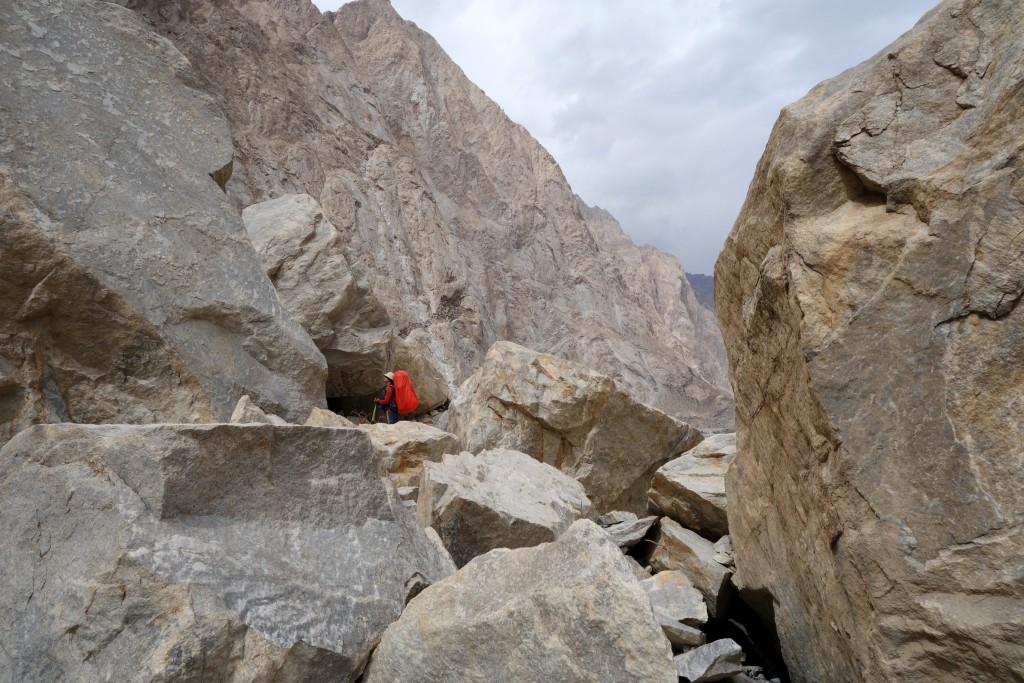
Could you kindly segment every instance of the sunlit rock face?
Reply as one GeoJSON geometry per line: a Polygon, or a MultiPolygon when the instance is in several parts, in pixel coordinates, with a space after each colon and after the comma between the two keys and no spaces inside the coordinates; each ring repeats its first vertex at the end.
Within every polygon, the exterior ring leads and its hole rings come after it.
{"type": "MultiPolygon", "coordinates": [[[[649,248],[636,248],[609,215],[579,203],[554,159],[463,74],[429,35],[401,19],[385,0],[356,1],[323,16],[306,1],[202,3],[125,0],[183,52],[228,116],[235,150],[235,170],[226,190],[239,209],[297,193],[311,196],[340,237],[339,261],[347,264],[351,288],[380,305],[356,330],[383,328],[421,353],[453,389],[474,371],[493,342],[507,340],[576,360],[620,380],[642,400],[699,426],[729,427],[733,408],[725,380],[724,355],[715,325],[698,303],[676,260],[649,248]]],[[[362,356],[389,343],[385,333],[356,348],[362,356]]],[[[323,344],[329,363],[334,350],[323,344]]]]}
{"type": "Polygon", "coordinates": [[[737,413],[738,455],[728,475],[729,526],[736,549],[737,585],[777,625],[790,671],[798,681],[963,680],[1005,681],[1018,677],[1024,654],[1023,496],[1024,315],[1017,305],[1024,290],[1024,221],[1020,150],[1024,124],[1019,114],[1024,70],[1024,6],[1015,1],[945,1],[904,37],[865,63],[821,85],[782,112],[757,171],[745,205],[716,266],[716,301],[729,355],[737,413]]]}

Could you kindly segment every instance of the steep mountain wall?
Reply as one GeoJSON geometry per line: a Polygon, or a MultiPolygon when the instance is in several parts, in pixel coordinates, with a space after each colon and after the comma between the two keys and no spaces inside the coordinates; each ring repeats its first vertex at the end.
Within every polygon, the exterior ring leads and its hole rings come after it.
{"type": "Polygon", "coordinates": [[[363,0],[322,16],[308,1],[281,0],[216,2],[129,0],[122,3],[142,13],[186,55],[230,121],[235,151],[235,172],[226,189],[239,208],[293,192],[311,195],[343,238],[345,258],[359,287],[379,305],[374,324],[384,315],[395,333],[438,365],[452,387],[472,373],[493,341],[504,339],[563,355],[618,378],[644,401],[703,426],[728,426],[733,413],[713,329],[703,315],[694,316],[693,297],[680,268],[666,256],[638,249],[602,216],[590,226],[556,163],[525,129],[515,124],[448,58],[432,38],[398,16],[385,0],[363,0]],[[643,283],[626,276],[622,262],[644,262],[643,283]]]}
{"type": "Polygon", "coordinates": [[[949,0],[927,15],[912,31],[869,61],[817,87],[781,114],[758,168],[747,201],[715,267],[716,300],[727,346],[736,400],[738,455],[728,477],[729,520],[741,588],[778,627],[789,668],[796,681],[1018,681],[1024,654],[1024,421],[1024,309],[1017,305],[1024,294],[1024,118],[1024,5],[1014,0],[949,0]]]}

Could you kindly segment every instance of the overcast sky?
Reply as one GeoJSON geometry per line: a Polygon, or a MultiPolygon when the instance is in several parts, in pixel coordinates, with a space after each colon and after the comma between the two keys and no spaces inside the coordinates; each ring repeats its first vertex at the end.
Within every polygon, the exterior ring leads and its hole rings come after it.
{"type": "MultiPolygon", "coordinates": [[[[781,108],[804,95],[812,86],[872,56],[907,30],[938,0],[538,0],[391,0],[398,13],[432,35],[467,75],[517,122],[523,124],[556,158],[575,192],[589,204],[608,209],[637,243],[649,243],[678,257],[688,272],[711,273],[716,256],[738,213],[757,162],[781,108]]],[[[336,0],[314,0],[323,11],[344,4],[336,0]]]]}

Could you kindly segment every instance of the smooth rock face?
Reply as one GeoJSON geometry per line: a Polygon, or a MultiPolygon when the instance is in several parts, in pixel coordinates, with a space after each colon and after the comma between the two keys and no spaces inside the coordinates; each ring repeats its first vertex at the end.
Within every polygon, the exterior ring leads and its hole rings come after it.
{"type": "Polygon", "coordinates": [[[730,639],[721,639],[696,648],[688,652],[676,656],[675,660],[678,673],[680,677],[692,683],[708,683],[728,678],[743,671],[744,654],[740,646],[734,641],[730,639]]]}
{"type": "Polygon", "coordinates": [[[242,214],[246,229],[267,274],[273,283],[283,304],[308,333],[326,358],[328,367],[327,396],[342,397],[365,395],[379,389],[382,374],[391,369],[393,333],[387,313],[373,294],[356,284],[344,255],[344,236],[327,220],[317,200],[305,194],[292,194],[246,207],[242,214]]]}
{"type": "Polygon", "coordinates": [[[553,543],[517,550],[495,550],[476,559],[447,579],[428,588],[410,603],[400,619],[387,630],[367,669],[366,683],[389,683],[396,681],[441,683],[470,680],[548,683],[552,681],[599,681],[606,683],[642,681],[676,683],[677,677],[670,648],[623,554],[592,521],[580,520],[553,543]]]}
{"type": "Polygon", "coordinates": [[[417,506],[417,520],[419,524],[436,530],[458,566],[463,566],[472,559],[495,548],[517,548],[533,546],[556,540],[574,521],[589,516],[591,505],[581,484],[550,466],[543,464],[522,453],[504,449],[483,451],[477,457],[467,452],[444,456],[442,463],[428,462],[424,464],[417,506]]]}
{"type": "Polygon", "coordinates": [[[1024,649],[1024,422],[1019,417],[1024,398],[1024,273],[1020,263],[1024,192],[1020,151],[1024,120],[1019,114],[1024,67],[1024,4],[1008,0],[944,1],[908,34],[867,62],[819,86],[784,110],[758,167],[747,201],[716,266],[716,299],[730,357],[737,407],[738,456],[727,478],[730,526],[741,588],[778,627],[788,668],[796,681],[1004,681],[1020,678],[1024,649]]]}
{"type": "Polygon", "coordinates": [[[36,426],[19,434],[0,451],[0,549],[0,681],[182,680],[268,681],[289,680],[355,680],[385,627],[399,617],[410,590],[455,571],[402,507],[365,435],[358,431],[257,425],[61,426],[36,426]]]}
{"type": "Polygon", "coordinates": [[[461,448],[459,439],[454,435],[429,425],[411,421],[401,421],[391,425],[384,423],[362,425],[358,427],[368,434],[387,471],[391,475],[397,486],[418,486],[425,462],[440,462],[446,453],[459,453],[461,448]]]}
{"type": "Polygon", "coordinates": [[[719,434],[708,437],[694,448],[661,467],[654,476],[649,494],[649,512],[656,515],[669,517],[683,526],[711,539],[717,539],[728,533],[727,503],[725,491],[725,476],[735,456],[735,434],[719,434]]]}
{"type": "Polygon", "coordinates": [[[461,387],[449,410],[449,429],[462,438],[464,448],[471,451],[502,447],[521,451],[572,476],[582,483],[597,512],[621,510],[643,515],[647,506],[647,493],[653,475],[662,464],[697,444],[703,438],[697,430],[651,407],[639,403],[614,381],[580,365],[505,342],[498,342],[490,349],[481,368],[461,387]]]}
{"type": "Polygon", "coordinates": [[[240,208],[295,193],[309,195],[322,207],[324,219],[340,231],[349,274],[381,303],[395,337],[411,343],[454,389],[476,369],[493,341],[505,339],[574,359],[615,377],[647,403],[694,423],[731,424],[732,411],[718,334],[673,257],[633,245],[610,216],[579,204],[556,162],[522,127],[509,120],[499,106],[469,81],[432,38],[399,16],[385,0],[356,1],[323,16],[306,0],[229,1],[215,4],[176,0],[120,0],[139,11],[176,44],[219,100],[230,122],[239,162],[227,191],[240,208]]]}
{"type": "Polygon", "coordinates": [[[283,309],[250,244],[236,210],[218,185],[230,175],[233,153],[229,128],[218,103],[196,87],[199,77],[169,41],[155,34],[143,17],[109,2],[17,0],[0,4],[0,89],[4,106],[0,124],[0,443],[33,422],[133,423],[227,420],[240,394],[247,394],[272,411],[294,420],[324,402],[325,361],[308,336],[283,309]]]}
{"type": "Polygon", "coordinates": [[[660,533],[655,551],[651,559],[651,566],[658,572],[677,570],[683,573],[703,595],[711,617],[723,617],[731,594],[730,578],[733,572],[714,560],[715,550],[712,543],[668,518],[662,518],[660,525],[660,533]]]}

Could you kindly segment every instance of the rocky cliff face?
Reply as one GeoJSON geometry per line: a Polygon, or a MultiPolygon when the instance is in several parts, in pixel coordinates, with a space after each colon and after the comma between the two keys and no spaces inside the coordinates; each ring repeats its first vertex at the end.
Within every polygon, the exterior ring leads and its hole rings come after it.
{"type": "Polygon", "coordinates": [[[730,357],[737,408],[739,455],[728,476],[729,517],[741,587],[778,626],[790,669],[797,681],[1000,681],[1018,679],[1024,655],[1024,500],[1021,496],[1024,431],[1019,413],[1024,400],[1024,315],[1018,305],[1024,289],[1021,93],[1024,87],[1024,5],[1010,0],[945,1],[904,37],[867,62],[822,85],[782,112],[739,218],[716,266],[716,299],[730,357]]]}
{"type": "MultiPolygon", "coordinates": [[[[363,0],[323,16],[306,1],[216,2],[126,0],[184,53],[230,121],[236,164],[227,192],[239,208],[296,192],[314,197],[343,240],[343,254],[358,290],[372,293],[394,336],[415,348],[455,386],[477,367],[492,342],[503,339],[566,356],[619,378],[642,399],[701,425],[728,425],[733,417],[714,328],[703,314],[696,315],[688,283],[672,258],[633,246],[608,216],[579,207],[557,164],[544,149],[467,78],[430,37],[400,18],[385,0],[363,0]],[[620,263],[643,263],[640,279],[620,263]]],[[[361,393],[362,387],[333,386],[337,395],[361,393]]]]}

